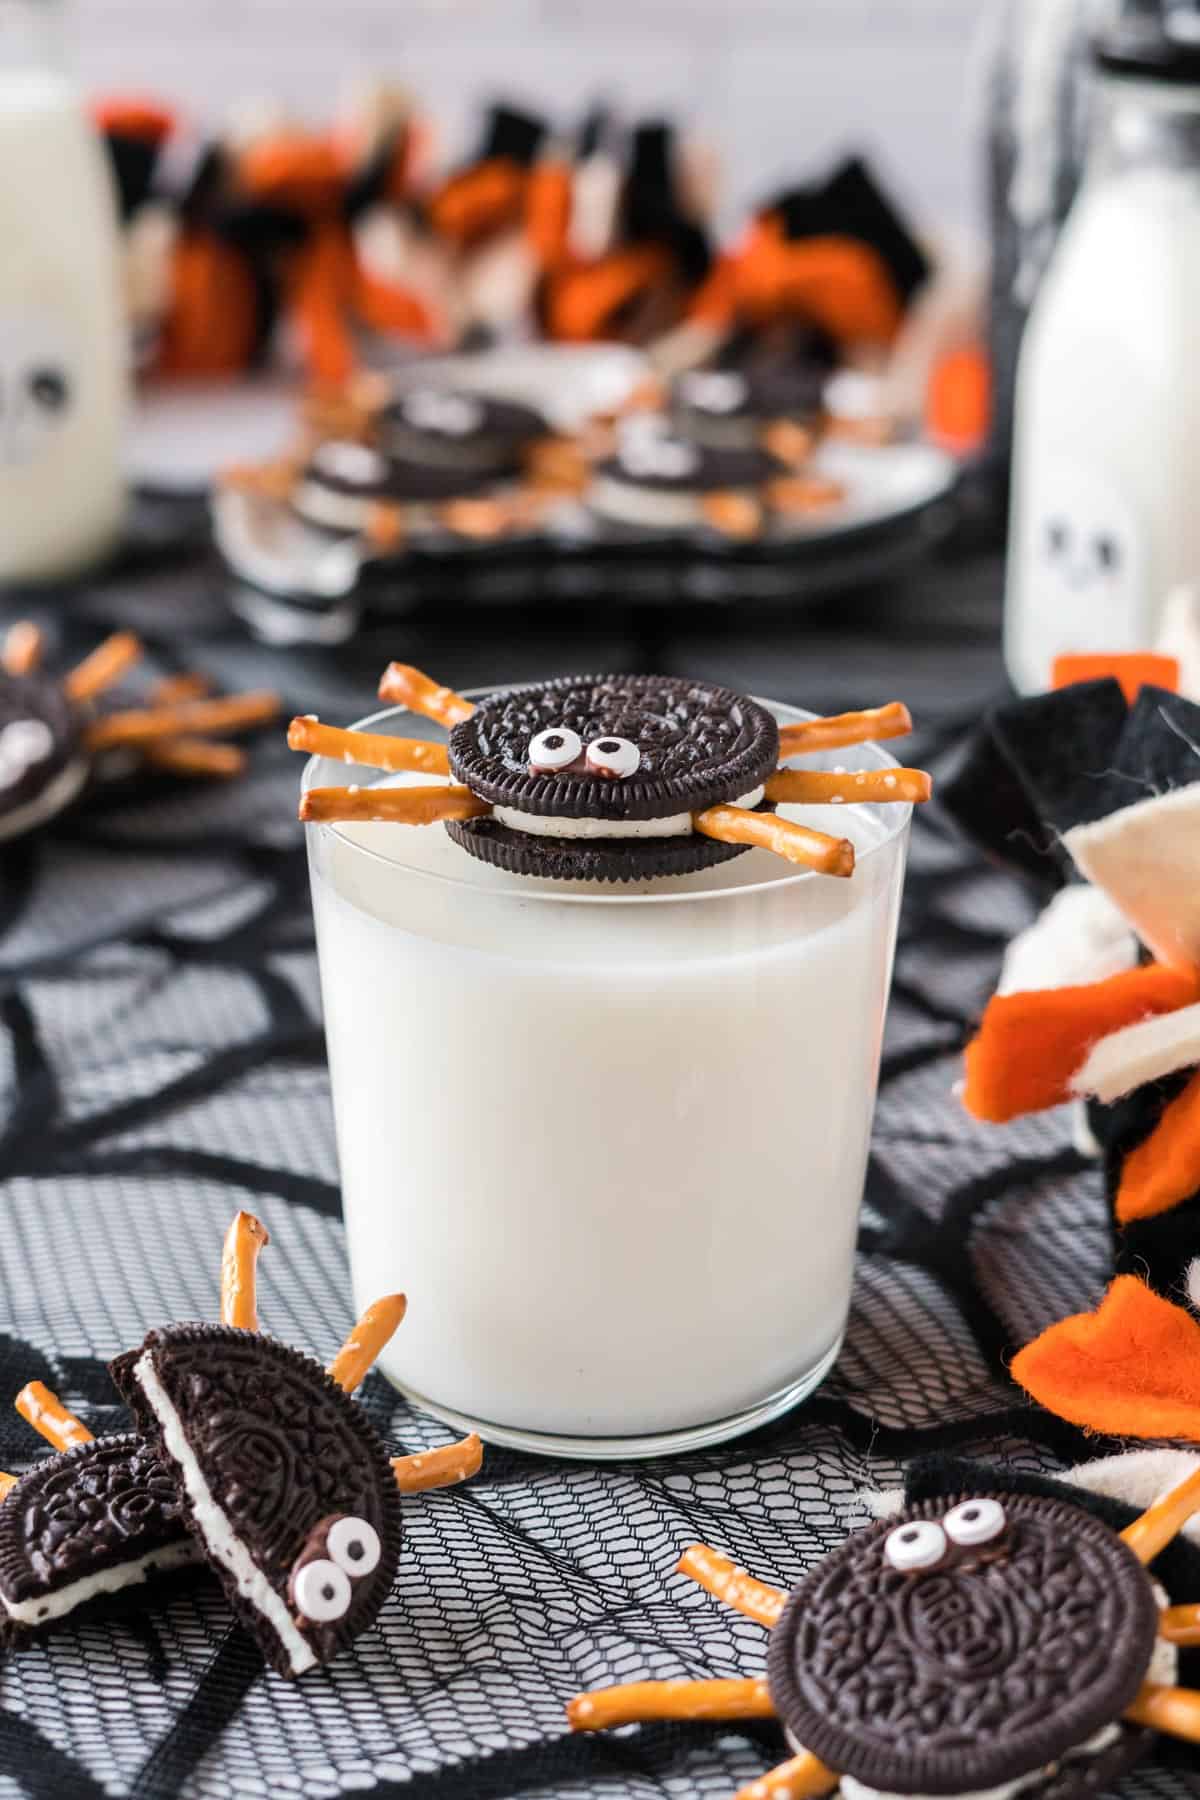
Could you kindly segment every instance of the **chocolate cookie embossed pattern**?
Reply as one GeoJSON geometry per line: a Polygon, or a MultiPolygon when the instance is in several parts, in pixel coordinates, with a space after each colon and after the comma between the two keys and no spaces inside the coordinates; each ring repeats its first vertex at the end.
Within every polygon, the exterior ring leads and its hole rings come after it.
{"type": "Polygon", "coordinates": [[[580,1695],[566,1707],[573,1729],[588,1731],[644,1720],[778,1718],[794,1756],[742,1790],[736,1800],[810,1800],[836,1792],[846,1800],[1014,1800],[1089,1800],[1151,1748],[1156,1731],[1200,1745],[1200,1692],[1178,1686],[1179,1649],[1196,1642],[1200,1607],[1169,1604],[1148,1569],[1200,1508],[1200,1473],[1194,1472],[1120,1532],[1084,1508],[1048,1494],[995,1490],[919,1500],[847,1540],[807,1574],[789,1597],[753,1579],[707,1545],[692,1545],[678,1567],[723,1602],[770,1629],[766,1679],[645,1682],[580,1695]]]}

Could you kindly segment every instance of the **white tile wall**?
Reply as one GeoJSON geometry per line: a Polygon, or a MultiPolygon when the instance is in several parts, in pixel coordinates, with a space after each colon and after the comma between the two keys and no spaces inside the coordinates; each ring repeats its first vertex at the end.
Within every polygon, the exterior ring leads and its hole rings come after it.
{"type": "Polygon", "coordinates": [[[960,227],[974,218],[978,180],[973,97],[981,20],[995,0],[74,0],[79,66],[92,87],[138,87],[164,95],[203,120],[220,120],[236,102],[274,96],[306,119],[326,118],[343,83],[365,75],[399,77],[425,98],[438,120],[448,152],[463,147],[485,96],[498,94],[532,102],[568,123],[589,101],[604,96],[631,112],[664,109],[705,128],[725,153],[727,212],[786,178],[816,171],[840,148],[866,147],[928,223],[960,227]]]}

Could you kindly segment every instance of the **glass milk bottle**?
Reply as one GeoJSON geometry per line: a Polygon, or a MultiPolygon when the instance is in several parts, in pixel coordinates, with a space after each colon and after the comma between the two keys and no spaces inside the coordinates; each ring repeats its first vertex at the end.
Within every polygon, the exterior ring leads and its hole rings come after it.
{"type": "Polygon", "coordinates": [[[1196,370],[1196,323],[1200,316],[1200,36],[1183,29],[1190,14],[1170,14],[1165,25],[1129,22],[1098,40],[1094,52],[1097,86],[1092,139],[1083,181],[1029,319],[1018,371],[1005,636],[1008,670],[1020,691],[1049,687],[1056,656],[1072,652],[1123,652],[1152,646],[1167,591],[1200,576],[1200,386],[1196,370]]]}
{"type": "Polygon", "coordinates": [[[0,293],[0,583],[39,580],[70,574],[99,556],[117,535],[123,508],[119,445],[126,391],[126,349],[120,299],[117,230],[110,174],[79,93],[59,61],[61,14],[58,0],[0,0],[0,293]]]}

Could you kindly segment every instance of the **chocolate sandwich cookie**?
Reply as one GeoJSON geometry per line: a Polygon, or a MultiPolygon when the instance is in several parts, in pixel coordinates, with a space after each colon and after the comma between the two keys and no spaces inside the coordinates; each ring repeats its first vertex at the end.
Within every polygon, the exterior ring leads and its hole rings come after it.
{"type": "Polygon", "coordinates": [[[391,1589],[401,1549],[401,1500],[393,1467],[365,1413],[314,1360],[269,1338],[236,1328],[191,1324],[151,1331],[140,1349],[115,1360],[112,1375],[171,1474],[186,1523],[203,1554],[220,1579],[236,1614],[255,1638],[272,1668],[290,1678],[336,1655],[374,1620],[391,1589]]]}
{"type": "Polygon", "coordinates": [[[375,421],[376,440],[385,454],[401,463],[463,475],[498,478],[518,472],[524,450],[533,442],[549,434],[549,427],[538,411],[517,402],[470,392],[421,385],[413,387],[378,412],[375,421]]]}
{"type": "Polygon", "coordinates": [[[769,370],[701,369],[680,375],[671,393],[671,414],[675,426],[684,437],[716,449],[752,449],[761,445],[770,428],[783,422],[815,435],[823,415],[824,370],[783,367],[769,370]]]}
{"type": "Polygon", "coordinates": [[[589,505],[602,517],[622,523],[662,530],[686,529],[705,523],[704,497],[716,494],[753,497],[773,478],[789,473],[787,463],[758,447],[712,447],[681,435],[659,414],[634,414],[620,426],[616,455],[598,463],[586,497],[589,505]]]}
{"type": "Polygon", "coordinates": [[[131,1432],[79,1444],[37,1464],[9,1490],[0,1507],[0,1632],[16,1635],[46,1627],[94,1600],[198,1561],[200,1556],[186,1529],[174,1478],[144,1438],[131,1432]]]}
{"type": "Polygon", "coordinates": [[[334,439],[318,445],[292,493],[291,509],[308,524],[335,533],[366,533],[380,507],[431,505],[480,492],[492,480],[488,472],[470,472],[447,466],[402,461],[358,441],[334,439]]]}
{"type": "Polygon", "coordinates": [[[779,763],[779,731],[773,716],[758,703],[732,690],[684,678],[613,676],[554,679],[485,700],[451,732],[448,748],[451,775],[492,807],[491,816],[447,821],[447,830],[470,854],[514,873],[569,879],[626,881],[695,871],[737,855],[746,846],[717,842],[694,831],[692,815],[718,803],[764,808],[763,784],[779,763]]]}
{"type": "Polygon", "coordinates": [[[1104,1522],[1065,1502],[1036,1495],[1006,1493],[919,1502],[900,1515],[857,1534],[817,1566],[792,1593],[769,1640],[768,1672],[770,1695],[790,1740],[841,1775],[843,1792],[959,1796],[1020,1782],[1022,1792],[1060,1799],[1094,1793],[1146,1748],[1150,1735],[1121,1722],[1150,1673],[1158,1645],[1159,1608],[1150,1579],[1138,1558],[1104,1522]]]}
{"type": "Polygon", "coordinates": [[[33,828],[63,809],[83,786],[87,771],[77,716],[61,684],[38,674],[16,676],[0,671],[0,842],[33,828]]]}

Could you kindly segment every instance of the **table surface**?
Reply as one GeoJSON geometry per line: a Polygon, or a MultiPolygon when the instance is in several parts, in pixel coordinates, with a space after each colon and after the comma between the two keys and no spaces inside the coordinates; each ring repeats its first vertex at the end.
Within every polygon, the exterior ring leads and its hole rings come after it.
{"type": "MultiPolygon", "coordinates": [[[[965,1032],[993,982],[1004,939],[1030,915],[1030,898],[968,854],[932,810],[916,826],[848,1337],[838,1367],[812,1402],[739,1443],[688,1457],[598,1469],[493,1451],[473,1484],[413,1502],[398,1587],[376,1627],[336,1664],[292,1686],[266,1673],[211,1583],[192,1583],[44,1638],[0,1664],[0,1794],[91,1800],[93,1796],[437,1796],[728,1796],[784,1754],[775,1728],[664,1725],[594,1739],[566,1735],[561,1702],[584,1687],[644,1677],[755,1674],[763,1668],[763,1634],[671,1573],[682,1546],[702,1538],[784,1587],[865,1518],[861,1489],[896,1484],[909,1457],[943,1447],[1046,1472],[1089,1454],[1083,1437],[1025,1403],[1006,1377],[1006,1355],[1051,1320],[1095,1300],[1109,1268],[1101,1184],[1055,1114],[994,1131],[967,1120],[950,1093],[965,1032]]],[[[123,1422],[103,1365],[157,1322],[215,1315],[220,1238],[239,1205],[263,1217],[273,1241],[261,1268],[263,1318],[273,1334],[327,1357],[351,1321],[302,840],[293,816],[297,767],[277,738],[257,748],[249,778],[229,787],[116,787],[0,859],[0,1180],[0,1394],[40,1376],[99,1433],[123,1422]]],[[[460,687],[591,667],[689,672],[828,710],[905,697],[923,726],[911,757],[942,769],[962,729],[1000,686],[997,559],[959,556],[812,613],[634,614],[616,603],[579,613],[487,614],[453,603],[331,651],[256,646],[229,620],[221,574],[202,556],[147,554],[82,591],[41,605],[70,658],[117,622],[137,628],[163,671],[200,664],[228,685],[277,685],[288,707],[347,722],[368,709],[380,666],[397,655],[460,687]]],[[[442,1441],[446,1433],[371,1376],[364,1401],[396,1453],[442,1441]]],[[[1196,1776],[1157,1763],[1126,1780],[1120,1794],[1174,1800],[1200,1791],[1196,1776]]],[[[40,1446],[17,1416],[0,1412],[0,1467],[26,1467],[40,1446]]]]}

